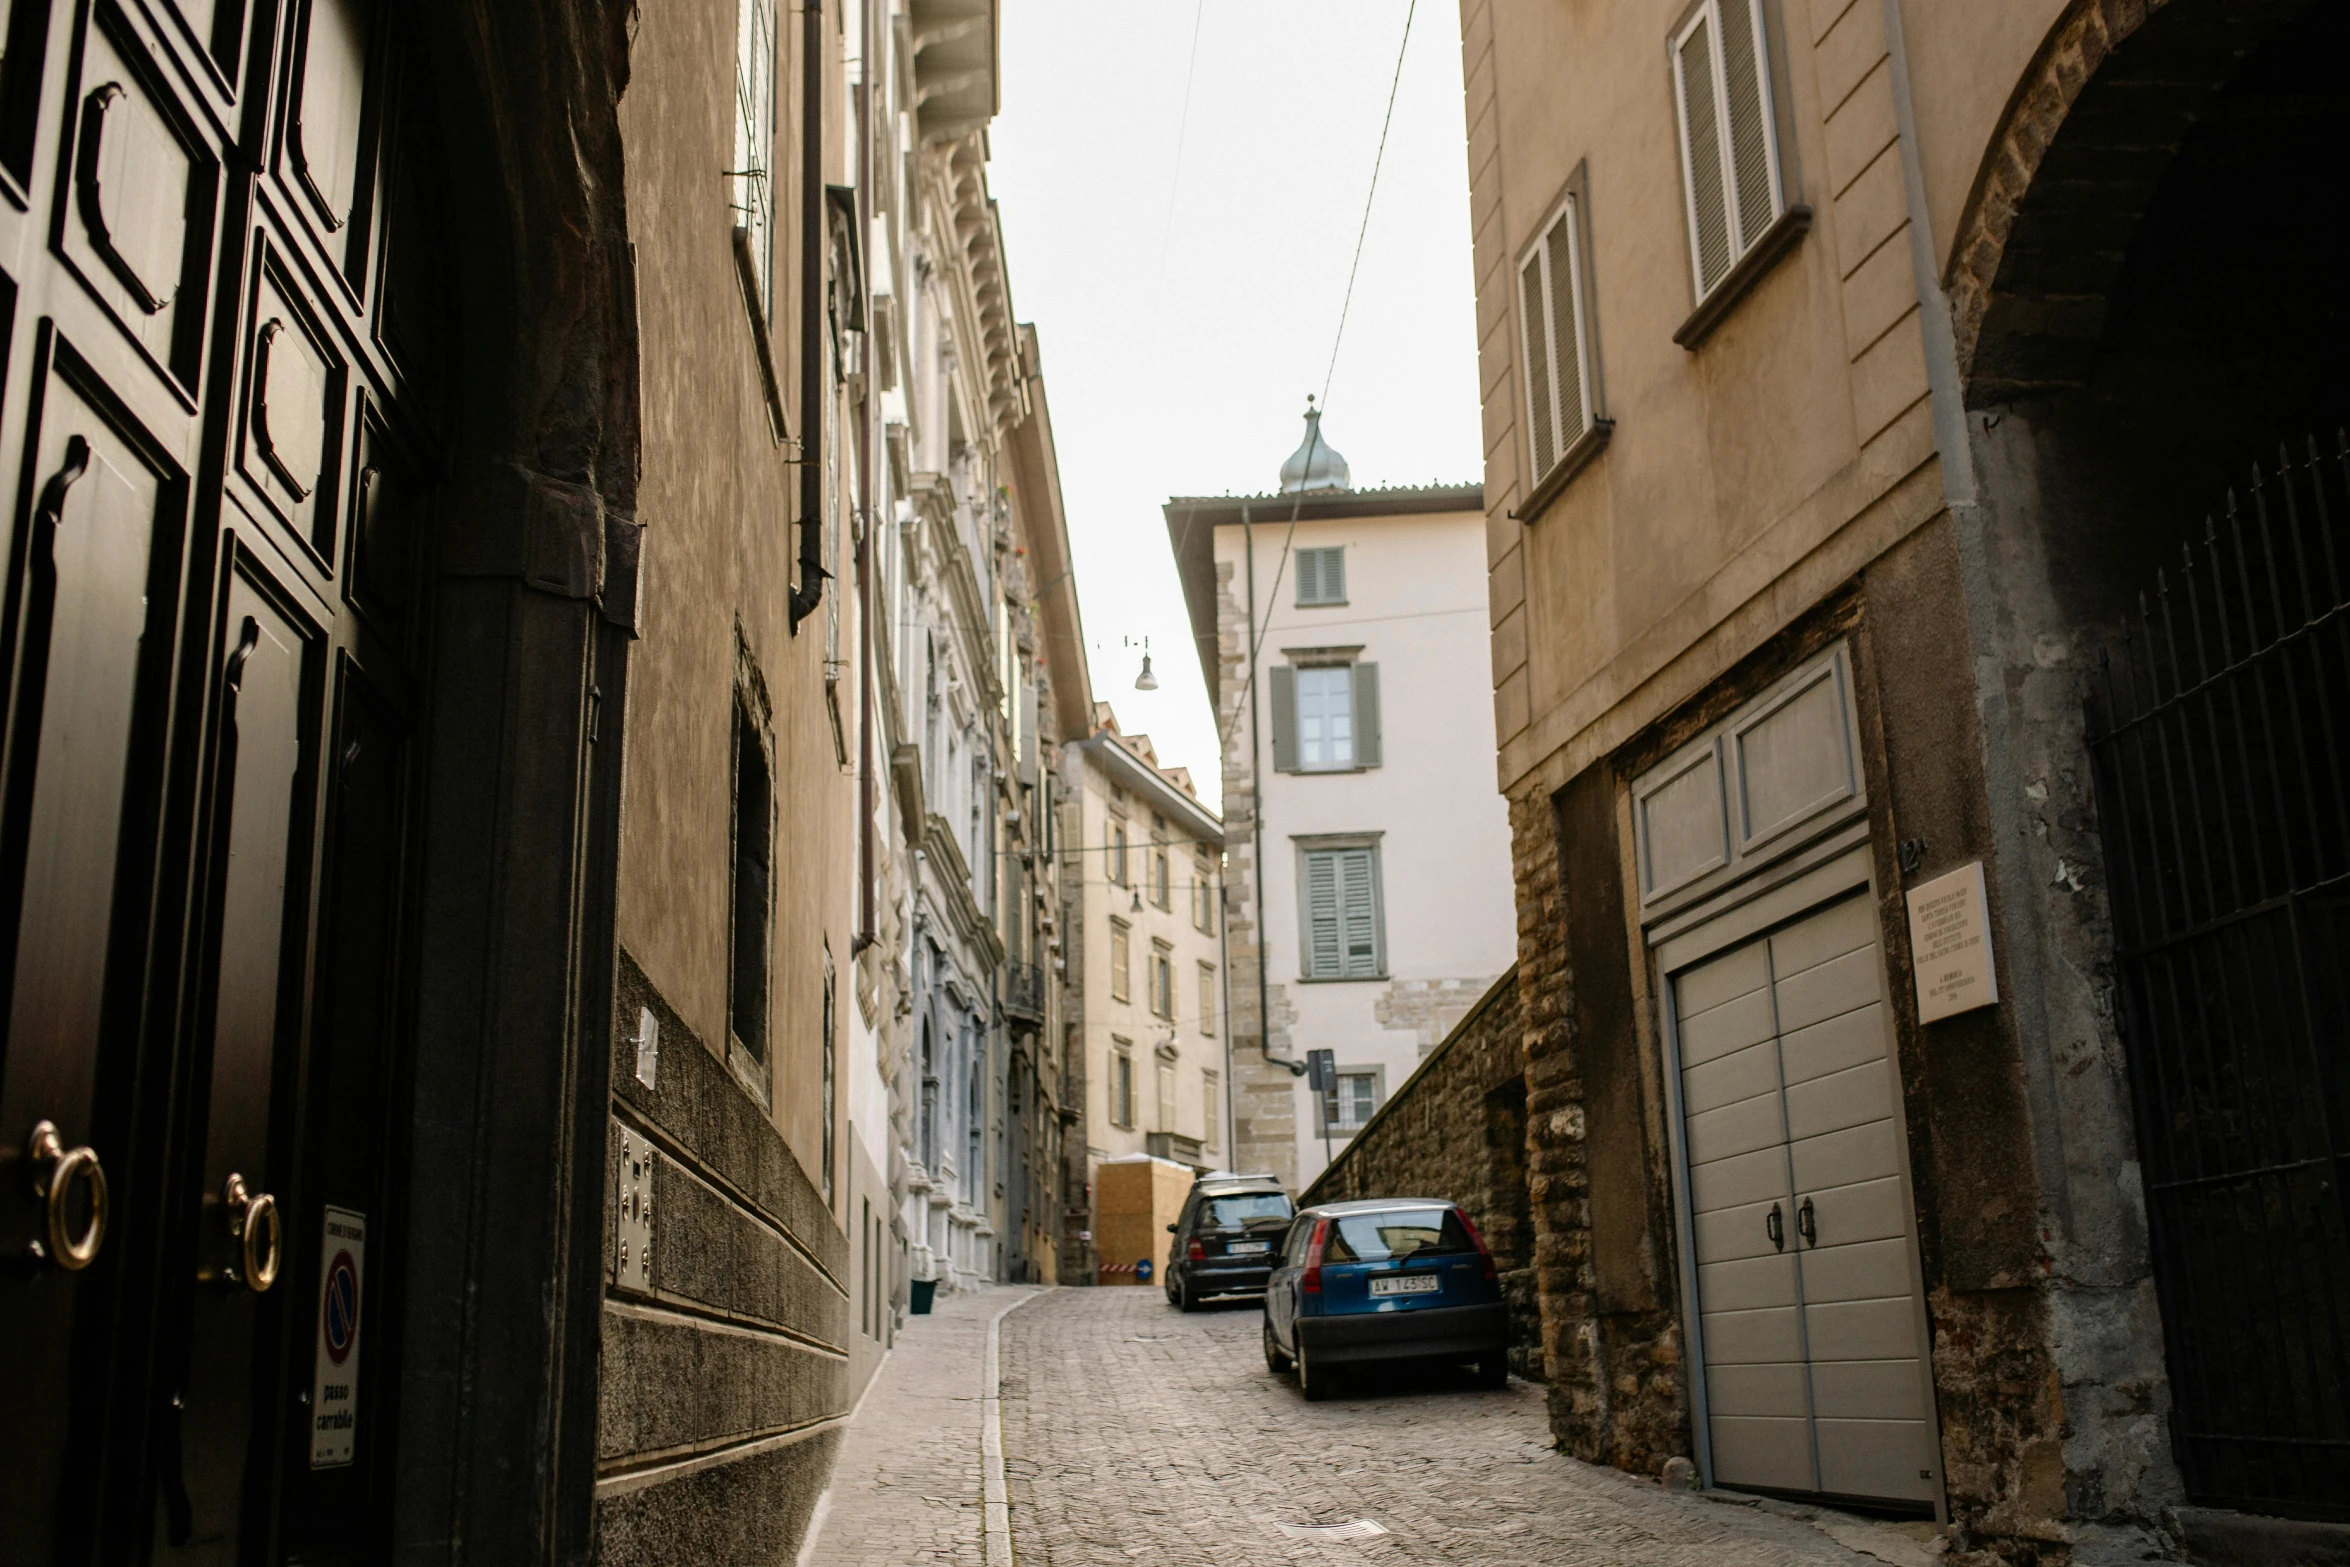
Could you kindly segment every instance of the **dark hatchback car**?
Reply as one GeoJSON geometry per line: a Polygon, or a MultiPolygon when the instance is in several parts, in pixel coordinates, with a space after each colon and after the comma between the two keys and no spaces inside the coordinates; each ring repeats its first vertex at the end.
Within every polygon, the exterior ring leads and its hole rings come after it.
{"type": "Polygon", "coordinates": [[[1273,1257],[1294,1213],[1290,1197],[1272,1177],[1207,1178],[1195,1183],[1177,1222],[1169,1228],[1173,1238],[1164,1282],[1168,1301],[1186,1311],[1208,1296],[1263,1293],[1273,1257]]]}
{"type": "Polygon", "coordinates": [[[1263,1335],[1267,1368],[1278,1374],[1294,1363],[1301,1392],[1309,1401],[1328,1397],[1334,1370],[1403,1360],[1473,1362],[1480,1385],[1497,1388],[1507,1385],[1508,1322],[1495,1263],[1474,1225],[1457,1206],[1440,1200],[1399,1198],[1334,1203],[1305,1209],[1292,1222],[1265,1292],[1263,1335]]]}

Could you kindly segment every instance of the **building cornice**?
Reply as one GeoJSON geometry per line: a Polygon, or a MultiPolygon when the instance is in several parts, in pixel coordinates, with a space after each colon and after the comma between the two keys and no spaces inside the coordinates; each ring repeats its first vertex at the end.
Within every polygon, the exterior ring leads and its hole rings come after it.
{"type": "Polygon", "coordinates": [[[1195,799],[1186,794],[1106,731],[1098,731],[1075,746],[1090,757],[1106,774],[1143,796],[1150,805],[1172,820],[1195,839],[1220,849],[1224,841],[1222,820],[1195,799]]]}

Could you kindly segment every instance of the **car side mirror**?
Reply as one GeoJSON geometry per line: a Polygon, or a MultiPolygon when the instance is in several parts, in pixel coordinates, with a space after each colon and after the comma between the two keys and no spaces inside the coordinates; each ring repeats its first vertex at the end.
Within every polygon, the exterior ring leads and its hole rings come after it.
{"type": "Polygon", "coordinates": [[[1166,1228],[1167,1232],[1173,1234],[1177,1232],[1178,1226],[1171,1222],[1166,1228]]]}

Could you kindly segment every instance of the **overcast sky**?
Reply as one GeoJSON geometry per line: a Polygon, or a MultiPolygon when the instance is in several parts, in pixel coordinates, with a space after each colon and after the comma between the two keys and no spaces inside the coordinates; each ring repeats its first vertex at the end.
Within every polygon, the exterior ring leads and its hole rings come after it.
{"type": "MultiPolygon", "coordinates": [[[[1112,701],[1125,732],[1149,731],[1163,763],[1188,766],[1211,803],[1219,797],[1219,748],[1160,512],[1169,495],[1267,493],[1302,435],[1304,400],[1324,387],[1409,0],[1004,0],[1002,111],[992,127],[991,187],[1001,206],[1016,314],[1038,326],[1097,698],[1112,701]],[[1160,690],[1132,689],[1147,635],[1160,690]],[[1197,17],[1197,50],[1187,120],[1183,108],[1197,17]]],[[[1329,395],[1325,439],[1348,459],[1357,488],[1480,479],[1473,292],[1456,5],[1430,0],[1415,15],[1363,257],[1329,395]]]]}

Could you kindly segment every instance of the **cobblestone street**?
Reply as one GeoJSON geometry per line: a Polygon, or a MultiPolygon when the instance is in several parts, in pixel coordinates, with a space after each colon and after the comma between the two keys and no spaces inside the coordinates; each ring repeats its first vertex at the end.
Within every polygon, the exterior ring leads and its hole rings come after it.
{"type": "Polygon", "coordinates": [[[1263,1367],[1253,1304],[1179,1315],[1155,1288],[988,1292],[941,1299],[939,1315],[912,1319],[849,1430],[823,1533],[802,1560],[825,1567],[896,1567],[945,1562],[984,1565],[983,1369],[988,1321],[1000,1316],[1001,1415],[1013,1553],[1022,1567],[1084,1567],[1140,1561],[1177,1567],[1244,1567],[1348,1560],[1538,1567],[1918,1567],[1932,1561],[1923,1544],[1898,1530],[1832,1514],[1811,1523],[1787,1511],[1668,1493],[1656,1485],[1563,1457],[1548,1446],[1540,1389],[1521,1383],[1494,1394],[1444,1376],[1342,1386],[1333,1402],[1312,1406],[1263,1367]],[[1364,1519],[1388,1533],[1335,1541],[1285,1531],[1364,1519]]]}

